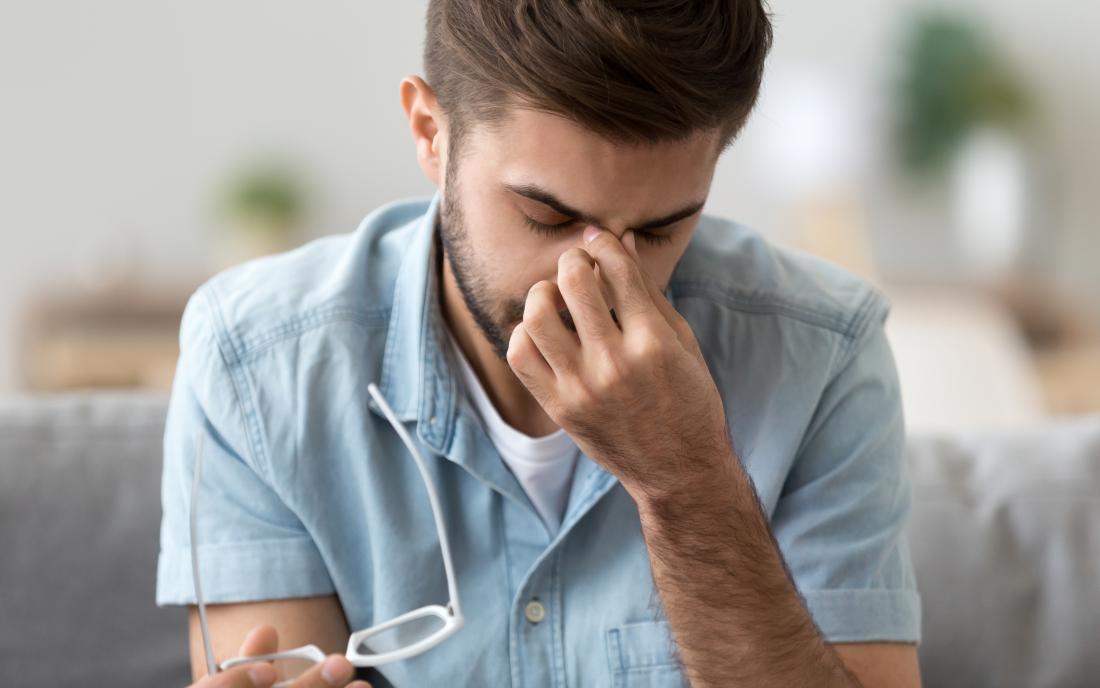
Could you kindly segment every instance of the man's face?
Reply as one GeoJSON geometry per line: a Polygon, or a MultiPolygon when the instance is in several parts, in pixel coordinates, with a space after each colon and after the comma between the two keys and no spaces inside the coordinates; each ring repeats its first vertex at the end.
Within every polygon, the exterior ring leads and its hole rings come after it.
{"type": "MultiPolygon", "coordinates": [[[[687,246],[708,193],[715,166],[717,138],[714,133],[704,132],[684,141],[637,147],[611,143],[558,115],[516,108],[505,126],[493,133],[478,126],[464,136],[459,162],[449,160],[441,187],[441,236],[445,254],[468,309],[499,358],[505,362],[511,330],[522,320],[526,295],[531,286],[544,278],[557,282],[557,258],[570,247],[583,246],[582,233],[587,224],[597,224],[621,238],[626,230],[635,228],[636,248],[645,269],[663,289],[687,246]]],[[[566,312],[562,315],[567,326],[575,331],[566,312]]]]}

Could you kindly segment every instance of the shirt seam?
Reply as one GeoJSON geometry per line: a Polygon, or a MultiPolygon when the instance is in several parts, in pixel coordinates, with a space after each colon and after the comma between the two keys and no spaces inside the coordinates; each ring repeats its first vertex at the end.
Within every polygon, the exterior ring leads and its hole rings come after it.
{"type": "Polygon", "coordinates": [[[247,382],[243,375],[239,361],[239,353],[228,333],[220,308],[214,283],[209,283],[207,288],[198,290],[211,317],[211,332],[227,377],[233,389],[235,403],[240,413],[255,470],[259,471],[264,480],[270,484],[270,473],[257,419],[252,405],[247,382]],[[227,347],[233,356],[227,356],[227,347]]]}
{"type": "MultiPolygon", "coordinates": [[[[850,331],[834,354],[822,393],[807,421],[807,429],[814,423],[820,410],[822,400],[831,387],[839,378],[842,372],[851,364],[859,350],[855,343],[863,339],[872,320],[871,314],[882,311],[872,307],[880,302],[878,291],[869,289],[853,315],[850,331]]],[[[796,457],[800,457],[808,444],[822,428],[818,427],[812,434],[804,434],[795,453],[796,457]]]]}
{"type": "Polygon", "coordinates": [[[872,309],[879,301],[878,294],[873,290],[868,290],[852,318],[849,332],[840,352],[841,359],[833,370],[835,376],[852,361],[857,350],[855,342],[862,340],[872,321],[872,315],[878,309],[872,309]]]}
{"type": "Polygon", "coordinates": [[[811,325],[831,330],[847,338],[856,338],[861,330],[860,320],[870,302],[875,300],[877,290],[865,285],[863,289],[865,292],[852,315],[830,315],[821,311],[798,305],[776,298],[766,299],[750,298],[734,293],[728,286],[690,279],[677,279],[670,284],[673,299],[694,298],[701,298],[737,311],[760,314],[770,314],[784,316],[811,325]]]}
{"type": "Polygon", "coordinates": [[[319,326],[336,322],[351,322],[365,326],[384,324],[388,321],[390,310],[389,306],[373,311],[366,311],[343,306],[336,306],[310,311],[284,324],[266,331],[261,335],[252,338],[238,337],[243,344],[238,354],[238,361],[243,364],[251,362],[278,342],[304,333],[319,326]]]}

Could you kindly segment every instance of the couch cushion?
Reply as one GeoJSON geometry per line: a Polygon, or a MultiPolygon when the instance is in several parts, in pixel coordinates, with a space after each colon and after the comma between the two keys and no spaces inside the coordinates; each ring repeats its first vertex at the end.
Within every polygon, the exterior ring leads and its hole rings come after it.
{"type": "Polygon", "coordinates": [[[162,439],[167,399],[163,395],[134,393],[83,393],[14,398],[0,401],[0,568],[0,684],[26,687],[72,685],[134,686],[187,684],[190,676],[185,608],[159,609],[154,604],[155,574],[159,542],[162,439]]]}
{"type": "MultiPolygon", "coordinates": [[[[0,552],[0,685],[182,685],[189,682],[185,610],[154,605],[156,559],[159,545],[161,446],[167,398],[159,394],[91,392],[0,400],[0,552]]],[[[927,686],[1087,686],[1100,671],[1100,655],[1092,650],[1100,631],[1100,446],[1100,415],[1010,432],[911,435],[907,449],[915,496],[909,534],[923,605],[922,675],[927,686]]]]}
{"type": "Polygon", "coordinates": [[[1100,656],[1095,647],[1100,634],[1100,415],[1046,423],[1026,430],[910,436],[908,446],[914,498],[909,534],[923,609],[921,663],[925,686],[1092,686],[1100,672],[1100,656]]]}

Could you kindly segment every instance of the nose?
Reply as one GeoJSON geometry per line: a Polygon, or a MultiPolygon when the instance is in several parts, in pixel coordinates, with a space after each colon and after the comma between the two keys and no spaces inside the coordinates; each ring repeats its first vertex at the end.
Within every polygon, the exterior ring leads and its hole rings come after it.
{"type": "MultiPolygon", "coordinates": [[[[584,233],[589,227],[592,227],[612,234],[617,240],[622,241],[624,238],[627,231],[625,228],[617,231],[600,225],[590,224],[581,229],[581,234],[582,238],[584,233]]],[[[583,238],[582,243],[583,245],[583,238]]]]}

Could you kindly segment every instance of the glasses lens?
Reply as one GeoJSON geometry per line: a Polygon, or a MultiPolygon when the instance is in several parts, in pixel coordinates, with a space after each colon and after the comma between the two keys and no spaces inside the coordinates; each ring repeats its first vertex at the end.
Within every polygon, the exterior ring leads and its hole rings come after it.
{"type": "Polygon", "coordinates": [[[358,651],[363,654],[380,654],[400,649],[418,642],[435,634],[444,628],[444,620],[434,615],[427,615],[422,617],[415,618],[367,637],[360,644],[358,651]]]}
{"type": "Polygon", "coordinates": [[[272,662],[280,681],[290,681],[296,679],[318,664],[311,660],[302,658],[290,658],[288,659],[279,659],[272,662]]]}

